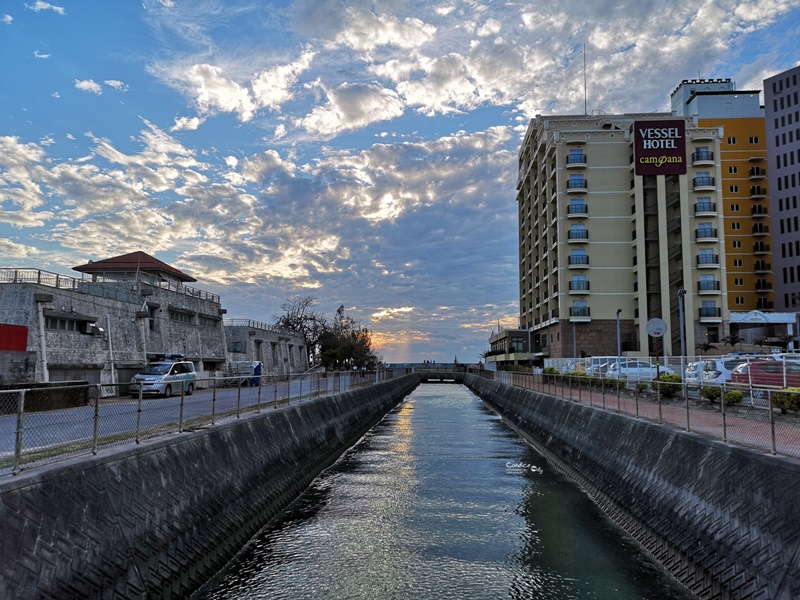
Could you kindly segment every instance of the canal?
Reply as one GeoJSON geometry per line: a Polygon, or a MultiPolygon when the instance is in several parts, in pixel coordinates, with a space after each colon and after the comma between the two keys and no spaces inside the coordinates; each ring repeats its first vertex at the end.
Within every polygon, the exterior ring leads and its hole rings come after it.
{"type": "Polygon", "coordinates": [[[316,481],[279,521],[264,529],[229,565],[193,597],[198,599],[309,598],[364,599],[514,598],[559,599],[683,599],[692,597],[644,554],[634,542],[609,521],[577,486],[555,470],[464,386],[451,384],[423,384],[316,481]]]}

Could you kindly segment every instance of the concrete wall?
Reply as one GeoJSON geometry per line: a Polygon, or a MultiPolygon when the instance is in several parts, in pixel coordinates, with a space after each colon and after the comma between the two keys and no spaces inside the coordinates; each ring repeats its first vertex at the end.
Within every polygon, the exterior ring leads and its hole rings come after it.
{"type": "Polygon", "coordinates": [[[800,461],[766,455],[684,432],[509,386],[468,374],[466,384],[531,441],[554,465],[582,486],[604,511],[642,545],[659,562],[700,598],[732,598],[791,599],[800,597],[800,461]]]}
{"type": "Polygon", "coordinates": [[[356,441],[419,383],[417,374],[400,379],[242,419],[205,430],[173,436],[90,458],[70,461],[21,475],[0,484],[0,598],[185,598],[227,563],[239,549],[305,489],[314,477],[356,441]]]}

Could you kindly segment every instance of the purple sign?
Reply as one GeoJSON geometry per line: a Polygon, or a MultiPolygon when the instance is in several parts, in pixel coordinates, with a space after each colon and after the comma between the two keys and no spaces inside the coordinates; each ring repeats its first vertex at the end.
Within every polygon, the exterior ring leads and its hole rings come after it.
{"type": "Polygon", "coordinates": [[[633,124],[635,175],[661,175],[686,174],[686,148],[685,121],[681,119],[656,121],[637,121],[633,124]]]}

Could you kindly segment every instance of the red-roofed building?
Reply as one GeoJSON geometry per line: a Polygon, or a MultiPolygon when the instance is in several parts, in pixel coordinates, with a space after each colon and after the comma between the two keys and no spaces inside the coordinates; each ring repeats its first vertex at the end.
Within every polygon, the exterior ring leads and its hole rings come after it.
{"type": "Polygon", "coordinates": [[[182,282],[196,282],[196,279],[142,251],[134,252],[111,258],[98,261],[91,261],[86,264],[74,267],[73,270],[92,275],[94,279],[100,276],[106,278],[120,280],[134,280],[139,278],[141,274],[150,275],[165,280],[171,279],[182,282]]]}

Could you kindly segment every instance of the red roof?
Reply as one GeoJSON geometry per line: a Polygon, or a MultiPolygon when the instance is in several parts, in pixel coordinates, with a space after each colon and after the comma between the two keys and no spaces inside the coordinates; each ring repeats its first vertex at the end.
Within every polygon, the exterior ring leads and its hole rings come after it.
{"type": "Polygon", "coordinates": [[[127,254],[74,267],[73,270],[83,273],[91,274],[95,273],[99,274],[111,272],[134,272],[139,271],[153,274],[162,272],[167,273],[184,282],[195,282],[196,279],[165,263],[141,251],[127,254]]]}

